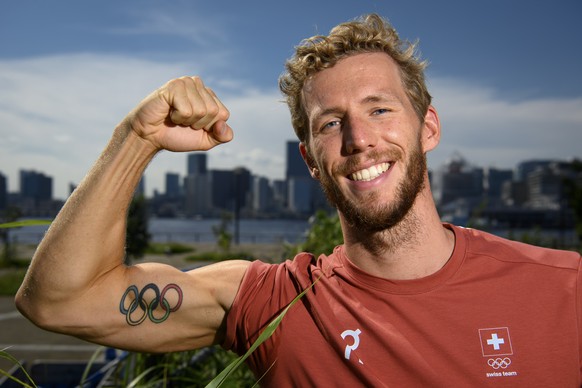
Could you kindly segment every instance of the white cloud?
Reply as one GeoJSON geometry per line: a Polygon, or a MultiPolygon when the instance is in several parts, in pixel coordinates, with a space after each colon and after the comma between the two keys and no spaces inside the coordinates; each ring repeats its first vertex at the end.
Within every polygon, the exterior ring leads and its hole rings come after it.
{"type": "Polygon", "coordinates": [[[202,14],[202,9],[191,3],[190,7],[196,9],[184,9],[184,4],[176,5],[167,2],[163,9],[157,8],[133,8],[129,10],[129,16],[133,23],[120,27],[111,28],[107,31],[116,34],[162,36],[171,36],[185,39],[191,41],[200,46],[215,46],[218,44],[224,44],[228,39],[224,29],[218,28],[226,22],[223,16],[215,14],[202,14]]]}
{"type": "Polygon", "coordinates": [[[518,101],[519,102],[505,100],[496,91],[480,86],[452,79],[435,79],[431,81],[432,93],[435,97],[434,104],[439,112],[443,129],[441,144],[429,157],[432,166],[438,166],[455,151],[461,152],[471,163],[478,165],[512,168],[520,161],[528,159],[540,159],[551,158],[568,159],[582,156],[582,98],[564,99],[552,98],[518,101]]]}
{"type": "MultiPolygon", "coordinates": [[[[24,60],[2,60],[0,66],[0,170],[9,177],[10,190],[17,190],[19,168],[34,169],[55,177],[54,188],[56,197],[65,198],[69,182],[79,182],[106,143],[114,126],[146,95],[172,77],[188,74],[201,74],[209,85],[215,88],[231,113],[230,125],[235,129],[235,140],[210,151],[209,168],[233,168],[242,164],[256,174],[276,178],[284,175],[285,141],[294,138],[287,109],[276,87],[268,90],[249,89],[247,81],[222,77],[201,61],[193,69],[191,63],[157,62],[113,55],[78,54],[35,58],[24,60]]],[[[458,80],[431,78],[431,89],[443,126],[443,137],[440,147],[428,156],[432,167],[437,166],[457,149],[471,162],[485,166],[512,167],[521,160],[533,158],[557,158],[582,157],[582,99],[542,99],[517,102],[505,101],[491,90],[458,80]]],[[[185,173],[186,156],[162,152],[146,170],[146,184],[149,193],[155,187],[162,189],[165,171],[185,173]]]]}
{"type": "Polygon", "coordinates": [[[68,182],[79,182],[108,139],[113,128],[133,106],[151,91],[173,76],[184,73],[185,66],[178,64],[162,64],[121,57],[84,54],[86,55],[58,56],[0,62],[0,88],[3,92],[0,96],[0,135],[3,140],[0,144],[0,169],[8,176],[11,190],[16,190],[18,182],[17,173],[20,168],[35,169],[55,177],[54,185],[55,195],[65,197],[68,182]]]}
{"type": "MultiPolygon", "coordinates": [[[[171,78],[187,74],[208,74],[207,79],[218,80],[202,63],[193,71],[191,64],[163,63],[111,55],[77,54],[0,62],[0,129],[0,169],[9,179],[10,191],[17,191],[19,169],[35,169],[55,177],[54,184],[55,196],[62,198],[66,196],[69,182],[79,182],[106,143],[115,125],[145,96],[171,78]]],[[[231,112],[230,124],[235,130],[235,141],[213,150],[208,158],[211,168],[231,168],[243,164],[256,173],[272,177],[281,177],[283,173],[284,141],[291,136],[285,107],[277,100],[281,98],[276,90],[266,93],[246,89],[243,95],[239,90],[245,82],[223,79],[216,85],[227,90],[221,96],[231,112]]],[[[185,172],[186,156],[163,153],[147,168],[146,183],[149,192],[154,187],[162,188],[165,171],[185,172]]]]}

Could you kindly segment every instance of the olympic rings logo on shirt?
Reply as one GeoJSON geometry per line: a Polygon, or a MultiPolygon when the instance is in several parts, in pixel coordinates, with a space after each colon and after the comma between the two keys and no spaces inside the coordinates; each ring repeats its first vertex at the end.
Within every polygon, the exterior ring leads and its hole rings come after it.
{"type": "Polygon", "coordinates": [[[490,359],[487,361],[488,365],[492,367],[493,369],[497,369],[501,368],[504,369],[508,367],[511,363],[511,359],[507,357],[503,358],[504,359],[498,358],[494,359],[490,359]]]}
{"type": "Polygon", "coordinates": [[[136,326],[140,324],[148,317],[154,323],[159,323],[163,322],[169,317],[170,313],[178,310],[182,303],[183,297],[181,288],[175,284],[167,284],[160,293],[157,285],[150,283],[145,286],[140,292],[135,284],[128,287],[121,299],[120,304],[120,312],[126,316],[127,323],[132,326],[136,326]],[[166,298],[166,294],[172,289],[177,295],[177,300],[172,307],[170,301],[166,298]],[[154,294],[153,299],[149,302],[145,299],[145,295],[150,289],[154,294]],[[154,314],[158,306],[163,310],[163,314],[159,315],[154,314]],[[126,308],[126,301],[130,293],[133,297],[126,308]],[[142,314],[134,314],[139,307],[142,310],[142,314]]]}

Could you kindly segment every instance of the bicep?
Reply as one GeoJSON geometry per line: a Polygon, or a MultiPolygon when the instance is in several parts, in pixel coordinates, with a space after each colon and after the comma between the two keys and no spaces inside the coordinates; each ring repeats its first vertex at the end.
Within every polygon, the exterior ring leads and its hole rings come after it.
{"type": "Polygon", "coordinates": [[[142,264],[120,270],[110,274],[97,282],[86,297],[79,299],[78,311],[84,315],[79,321],[78,336],[97,343],[118,348],[148,352],[161,352],[178,351],[203,347],[217,342],[220,337],[225,315],[235,297],[249,262],[243,261],[227,261],[184,272],[169,266],[154,263],[142,264]]]}

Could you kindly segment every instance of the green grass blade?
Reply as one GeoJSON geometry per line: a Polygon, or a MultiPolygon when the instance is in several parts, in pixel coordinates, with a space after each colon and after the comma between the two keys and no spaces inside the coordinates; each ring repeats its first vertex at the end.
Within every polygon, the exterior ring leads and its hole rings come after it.
{"type": "Polygon", "coordinates": [[[22,387],[27,388],[33,388],[37,386],[32,386],[11,375],[10,375],[6,372],[4,370],[0,369],[0,376],[4,376],[13,381],[21,385],[22,387]]]}
{"type": "Polygon", "coordinates": [[[0,225],[0,229],[13,228],[29,226],[46,225],[50,224],[53,221],[49,220],[25,220],[21,221],[17,221],[5,223],[1,223],[0,225]]]}
{"type": "Polygon", "coordinates": [[[99,355],[101,355],[105,348],[106,347],[100,347],[95,351],[93,352],[92,356],[86,366],[82,376],[81,379],[81,384],[80,384],[82,387],[88,377],[90,371],[92,366],[96,360],[99,355]]]}
{"type": "Polygon", "coordinates": [[[8,360],[19,366],[19,367],[30,382],[31,382],[32,386],[12,376],[8,375],[8,373],[0,369],[0,374],[5,376],[26,388],[38,388],[34,382],[23,366],[22,366],[18,360],[4,350],[0,350],[0,357],[8,360]]]}
{"type": "MultiPolygon", "coordinates": [[[[141,384],[145,382],[146,381],[141,381],[147,376],[154,371],[160,369],[165,368],[168,366],[166,365],[156,365],[158,366],[153,366],[145,370],[139,375],[130,382],[127,386],[127,388],[132,388],[140,386],[139,384],[141,384]]],[[[147,383],[153,386],[154,382],[152,380],[147,383]]]]}
{"type": "Polygon", "coordinates": [[[293,299],[289,304],[276,318],[271,321],[243,356],[236,359],[230,364],[205,387],[207,388],[219,388],[237,368],[266,340],[273,334],[291,307],[298,301],[316,284],[319,279],[318,278],[308,287],[293,299]]]}

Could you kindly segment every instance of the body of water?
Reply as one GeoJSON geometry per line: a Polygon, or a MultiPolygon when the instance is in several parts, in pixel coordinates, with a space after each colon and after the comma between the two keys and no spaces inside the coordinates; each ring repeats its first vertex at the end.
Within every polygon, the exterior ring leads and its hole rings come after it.
{"type": "MultiPolygon", "coordinates": [[[[234,238],[238,234],[239,243],[279,243],[286,242],[294,244],[304,241],[305,233],[309,226],[308,221],[304,220],[264,220],[244,219],[239,221],[238,228],[235,228],[234,221],[229,224],[227,230],[234,238]]],[[[202,219],[198,220],[184,219],[151,219],[149,225],[149,230],[152,235],[152,241],[157,242],[216,242],[216,237],[213,228],[220,227],[221,219],[202,219]]]]}
{"type": "MultiPolygon", "coordinates": [[[[230,223],[227,230],[234,237],[238,228],[239,243],[281,243],[285,242],[295,244],[302,242],[309,225],[307,220],[262,220],[244,219],[239,221],[239,226],[235,228],[234,221],[230,223]]],[[[180,242],[185,243],[208,242],[216,242],[216,237],[213,231],[213,227],[218,227],[221,223],[221,219],[149,219],[149,230],[153,242],[180,242]]],[[[43,226],[30,226],[9,230],[10,238],[14,243],[38,244],[48,228],[48,224],[43,226]]]]}

